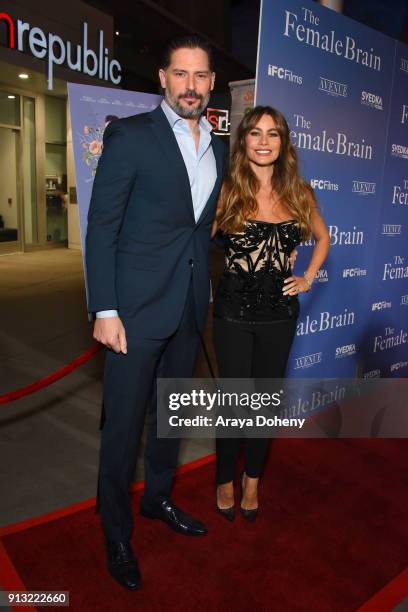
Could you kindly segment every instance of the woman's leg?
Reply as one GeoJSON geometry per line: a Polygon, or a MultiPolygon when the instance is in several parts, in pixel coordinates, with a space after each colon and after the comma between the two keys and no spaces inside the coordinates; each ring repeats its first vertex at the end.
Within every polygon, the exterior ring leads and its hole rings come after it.
{"type": "MultiPolygon", "coordinates": [[[[218,318],[214,318],[214,344],[220,378],[247,378],[251,377],[253,344],[253,334],[247,325],[223,320],[218,318]]],[[[225,485],[218,487],[218,502],[221,507],[229,507],[233,501],[233,481],[240,448],[241,440],[237,438],[222,438],[216,437],[216,456],[217,466],[216,481],[218,485],[225,485]]]]}
{"type": "MultiPolygon", "coordinates": [[[[265,325],[256,325],[255,332],[253,358],[253,367],[251,375],[254,378],[283,378],[284,376],[290,351],[296,331],[296,319],[288,319],[265,325]]],[[[258,479],[262,472],[269,446],[269,438],[248,438],[245,445],[245,472],[246,476],[244,486],[245,491],[243,507],[249,509],[257,507],[257,491],[258,479]]]]}

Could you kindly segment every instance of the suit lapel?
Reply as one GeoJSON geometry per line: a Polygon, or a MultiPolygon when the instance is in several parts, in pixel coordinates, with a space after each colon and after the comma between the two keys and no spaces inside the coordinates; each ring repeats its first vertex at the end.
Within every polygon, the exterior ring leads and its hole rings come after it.
{"type": "Polygon", "coordinates": [[[185,203],[192,218],[195,224],[193,201],[192,203],[191,189],[187,169],[176,138],[167,118],[159,105],[155,110],[150,113],[151,127],[158,141],[165,156],[165,163],[169,164],[174,176],[180,187],[184,204],[185,203]]]}

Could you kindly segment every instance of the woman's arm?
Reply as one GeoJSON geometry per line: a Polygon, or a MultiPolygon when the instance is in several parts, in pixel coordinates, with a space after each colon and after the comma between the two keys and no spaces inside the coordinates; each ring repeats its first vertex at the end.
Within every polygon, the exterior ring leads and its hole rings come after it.
{"type": "Polygon", "coordinates": [[[309,264],[304,274],[309,279],[310,285],[326,258],[330,247],[330,237],[328,229],[316,205],[313,204],[311,214],[311,225],[312,233],[315,239],[315,244],[309,264]]]}
{"type": "Polygon", "coordinates": [[[295,295],[300,292],[304,292],[309,291],[316,275],[326,258],[329,250],[330,242],[330,237],[328,229],[314,201],[311,206],[311,226],[312,234],[315,240],[315,244],[313,249],[311,258],[303,277],[297,276],[292,276],[284,280],[285,287],[283,291],[283,295],[295,295]]]}

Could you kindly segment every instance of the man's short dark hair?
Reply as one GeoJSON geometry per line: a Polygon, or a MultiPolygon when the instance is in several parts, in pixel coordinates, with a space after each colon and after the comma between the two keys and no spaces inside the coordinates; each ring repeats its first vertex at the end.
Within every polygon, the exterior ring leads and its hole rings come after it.
{"type": "Polygon", "coordinates": [[[164,49],[161,66],[163,69],[167,69],[171,62],[172,53],[177,50],[183,48],[195,49],[197,48],[201,49],[207,53],[209,66],[211,71],[214,71],[213,62],[213,54],[211,46],[207,41],[197,34],[183,34],[170,39],[167,43],[164,49]]]}

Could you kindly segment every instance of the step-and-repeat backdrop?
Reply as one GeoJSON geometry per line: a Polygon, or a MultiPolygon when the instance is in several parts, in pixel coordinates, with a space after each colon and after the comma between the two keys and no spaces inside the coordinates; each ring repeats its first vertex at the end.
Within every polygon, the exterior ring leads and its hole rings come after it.
{"type": "MultiPolygon", "coordinates": [[[[301,311],[288,371],[290,377],[350,377],[399,377],[408,375],[408,250],[407,229],[408,207],[408,47],[382,34],[311,1],[297,0],[263,0],[261,9],[255,103],[276,107],[286,116],[300,159],[302,173],[313,187],[323,216],[330,230],[331,249],[312,291],[301,296],[301,311]]],[[[301,274],[306,267],[313,245],[312,241],[300,247],[295,273],[301,274]]]]}

